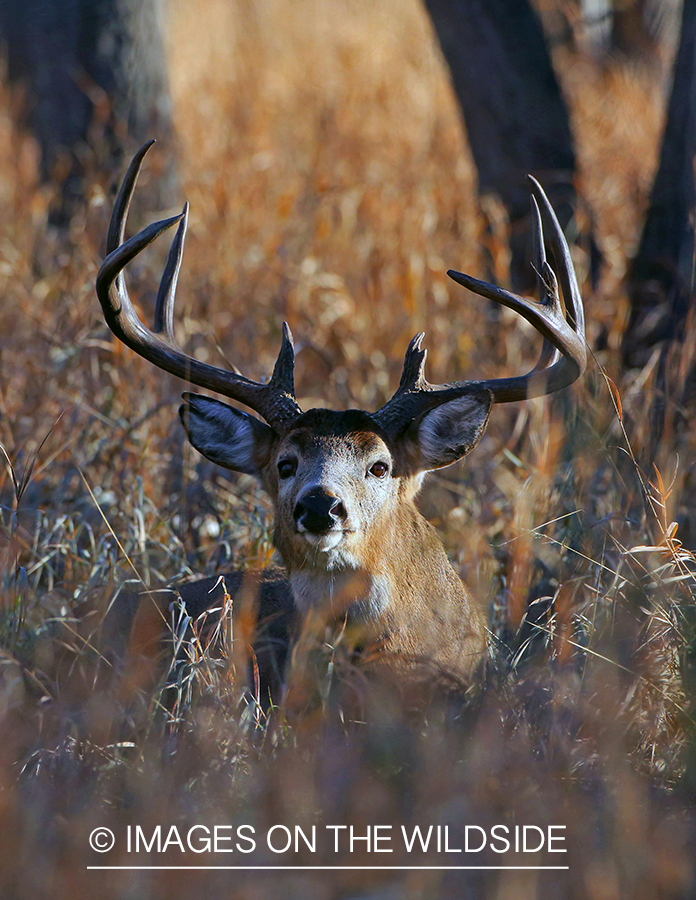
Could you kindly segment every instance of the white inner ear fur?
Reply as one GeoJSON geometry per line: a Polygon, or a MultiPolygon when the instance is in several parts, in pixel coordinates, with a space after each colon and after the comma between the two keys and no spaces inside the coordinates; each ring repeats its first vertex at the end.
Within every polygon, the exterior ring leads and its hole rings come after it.
{"type": "Polygon", "coordinates": [[[257,439],[263,438],[263,430],[271,431],[266,425],[223,403],[198,395],[185,395],[188,405],[182,408],[182,418],[190,441],[195,448],[207,458],[217,464],[230,469],[252,475],[259,475],[255,452],[257,439]]]}
{"type": "Polygon", "coordinates": [[[486,427],[491,406],[491,399],[484,397],[462,397],[439,406],[424,416],[418,428],[418,440],[421,456],[426,467],[437,468],[451,464],[465,455],[478,443],[486,427]]]}

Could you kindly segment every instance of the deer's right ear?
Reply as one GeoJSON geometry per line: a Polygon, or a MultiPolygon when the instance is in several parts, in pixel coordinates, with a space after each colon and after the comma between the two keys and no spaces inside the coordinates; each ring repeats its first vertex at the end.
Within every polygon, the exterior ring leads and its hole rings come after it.
{"type": "Polygon", "coordinates": [[[190,442],[205,457],[215,463],[229,469],[260,477],[260,471],[268,461],[277,435],[268,425],[222,402],[186,391],[183,395],[185,402],[178,411],[190,442]]]}

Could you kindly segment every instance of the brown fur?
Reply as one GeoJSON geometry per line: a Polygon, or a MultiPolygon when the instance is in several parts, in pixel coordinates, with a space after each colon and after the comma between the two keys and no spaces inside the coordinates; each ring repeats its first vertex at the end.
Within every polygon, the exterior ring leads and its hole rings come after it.
{"type": "Polygon", "coordinates": [[[468,685],[485,649],[484,618],[454,570],[435,531],[419,512],[414,502],[424,474],[410,462],[417,454],[417,439],[414,433],[392,440],[366,412],[353,410],[344,412],[316,409],[304,414],[281,436],[277,436],[257,475],[274,502],[276,514],[274,541],[281,556],[301,619],[350,625],[355,645],[380,647],[373,661],[410,679],[441,677],[449,683],[468,685]],[[322,553],[298,534],[292,512],[298,496],[310,484],[329,485],[345,499],[353,532],[344,536],[340,551],[322,553]],[[289,492],[277,472],[278,460],[290,457],[297,460],[296,488],[289,492]],[[374,458],[390,462],[391,472],[379,485],[372,482],[364,473],[374,458]]]}

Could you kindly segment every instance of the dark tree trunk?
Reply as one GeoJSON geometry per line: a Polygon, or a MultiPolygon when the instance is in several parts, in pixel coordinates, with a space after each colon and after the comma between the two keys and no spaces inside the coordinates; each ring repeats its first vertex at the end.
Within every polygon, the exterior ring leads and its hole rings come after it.
{"type": "Polygon", "coordinates": [[[157,21],[159,0],[0,0],[0,36],[6,46],[9,81],[25,85],[27,97],[25,119],[40,144],[42,179],[61,182],[61,194],[50,218],[54,224],[66,224],[82,198],[86,156],[113,168],[121,154],[122,142],[128,132],[137,140],[169,132],[170,117],[164,49],[157,21]]]}
{"type": "Polygon", "coordinates": [[[628,368],[643,365],[656,345],[681,338],[693,291],[694,235],[693,215],[696,208],[696,194],[694,182],[694,157],[696,153],[696,0],[684,0],[681,36],[673,71],[673,81],[658,168],[651,194],[649,206],[638,250],[630,268],[628,286],[631,311],[623,342],[623,361],[628,368]]]}
{"type": "Polygon", "coordinates": [[[521,287],[533,282],[533,271],[523,263],[527,250],[525,237],[515,241],[518,223],[524,223],[529,211],[529,189],[526,179],[528,173],[535,175],[543,185],[563,224],[567,224],[573,213],[575,194],[573,179],[576,161],[568,115],[550,59],[540,21],[528,2],[503,0],[424,0],[451,72],[455,91],[461,107],[471,150],[478,174],[480,194],[494,193],[500,198],[510,218],[513,256],[511,272],[514,282],[521,287]]]}

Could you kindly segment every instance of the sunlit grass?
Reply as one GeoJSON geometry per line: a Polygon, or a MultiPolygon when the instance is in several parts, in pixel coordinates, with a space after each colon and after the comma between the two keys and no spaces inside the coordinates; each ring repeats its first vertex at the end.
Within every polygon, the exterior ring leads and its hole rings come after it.
{"type": "MultiPolygon", "coordinates": [[[[675,416],[695,346],[691,337],[669,363],[666,430],[654,463],[648,459],[656,359],[641,372],[619,374],[617,347],[627,307],[621,281],[639,232],[657,151],[664,86],[656,74],[614,64],[604,68],[560,49],[556,58],[573,115],[580,158],[580,188],[594,210],[604,266],[596,292],[587,283],[583,240],[575,253],[586,300],[589,346],[601,345],[583,382],[561,398],[495,409],[487,435],[465,463],[430,477],[420,502],[462,575],[491,615],[491,664],[463,710],[435,706],[417,718],[351,664],[347,636],[323,630],[310,646],[287,705],[268,728],[242,693],[239,675],[200,638],[190,646],[188,667],[176,662],[171,646],[125,671],[104,645],[104,615],[124,585],[152,588],[237,566],[264,567],[271,561],[272,507],[251,479],[217,471],[186,444],[176,413],[182,386],[113,341],[103,322],[93,289],[118,172],[94,177],[88,208],[66,235],[46,234],[47,189],[37,186],[35,145],[13,125],[11,97],[0,98],[0,444],[0,560],[4,607],[0,656],[0,866],[9,896],[190,896],[202,888],[193,875],[93,877],[87,837],[92,827],[177,823],[348,824],[516,821],[567,824],[572,896],[681,896],[693,875],[684,799],[693,788],[694,516],[696,437],[689,408],[675,416]]],[[[191,222],[175,315],[180,342],[203,360],[232,363],[253,379],[269,375],[285,318],[295,334],[300,403],[375,409],[395,390],[408,339],[425,329],[430,381],[518,374],[534,362],[539,343],[515,315],[496,312],[446,279],[449,266],[480,276],[484,240],[504,271],[505,245],[484,232],[475,201],[475,179],[455,105],[424,11],[417,3],[321,3],[279,0],[253,6],[212,0],[204,4],[171,3],[167,24],[176,143],[151,151],[133,213],[132,229],[165,213],[146,204],[161,159],[176,156],[180,183],[170,205],[191,201],[191,222]]],[[[289,876],[287,896],[464,896],[438,875],[289,876]]],[[[166,252],[164,243],[129,267],[131,295],[147,317],[166,252]]],[[[508,874],[480,882],[479,896],[558,896],[558,882],[513,880],[508,874]]],[[[272,882],[215,881],[210,896],[274,896],[272,882]]],[[[361,863],[365,858],[329,854],[296,862],[361,863]]],[[[128,864],[122,847],[108,862],[128,864]]]]}

